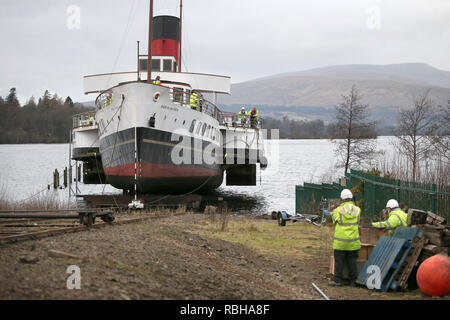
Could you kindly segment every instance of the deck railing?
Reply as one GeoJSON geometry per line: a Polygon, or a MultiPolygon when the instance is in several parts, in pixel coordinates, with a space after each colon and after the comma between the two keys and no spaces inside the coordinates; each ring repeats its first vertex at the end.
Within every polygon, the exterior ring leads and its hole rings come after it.
{"type": "Polygon", "coordinates": [[[90,112],[86,112],[74,115],[72,118],[73,122],[73,128],[85,127],[95,125],[95,115],[96,111],[88,111],[90,112]]]}

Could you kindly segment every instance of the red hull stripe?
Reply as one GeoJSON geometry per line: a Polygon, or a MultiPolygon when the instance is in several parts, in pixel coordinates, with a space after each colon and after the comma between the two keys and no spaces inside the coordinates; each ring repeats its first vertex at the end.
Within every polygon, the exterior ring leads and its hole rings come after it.
{"type": "MultiPolygon", "coordinates": [[[[165,178],[188,177],[218,176],[221,174],[220,170],[216,170],[204,168],[159,164],[141,163],[137,162],[138,177],[149,178],[165,178]]],[[[104,171],[107,176],[127,176],[134,177],[134,162],[129,164],[106,168],[104,168],[104,171]]]]}

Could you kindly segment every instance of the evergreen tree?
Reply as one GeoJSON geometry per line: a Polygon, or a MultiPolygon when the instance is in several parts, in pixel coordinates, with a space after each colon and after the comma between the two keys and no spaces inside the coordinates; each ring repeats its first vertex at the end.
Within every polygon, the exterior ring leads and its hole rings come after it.
{"type": "Polygon", "coordinates": [[[37,105],[33,96],[27,101],[27,102],[24,106],[24,107],[28,107],[35,108],[37,107],[37,105]]]}
{"type": "Polygon", "coordinates": [[[65,101],[64,104],[64,105],[72,108],[74,105],[74,104],[71,98],[69,97],[71,96],[68,96],[65,101]]]}
{"type": "Polygon", "coordinates": [[[6,103],[10,105],[13,105],[19,107],[20,105],[20,104],[17,98],[16,92],[16,88],[11,88],[9,92],[9,94],[6,98],[6,103]]]}

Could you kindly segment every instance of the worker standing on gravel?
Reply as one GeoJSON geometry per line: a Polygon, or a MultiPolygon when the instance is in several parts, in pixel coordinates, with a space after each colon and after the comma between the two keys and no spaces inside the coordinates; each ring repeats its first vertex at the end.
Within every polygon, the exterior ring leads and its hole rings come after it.
{"type": "Polygon", "coordinates": [[[399,203],[394,199],[392,199],[387,202],[386,207],[387,213],[390,215],[386,221],[378,222],[373,222],[371,226],[378,228],[387,228],[389,231],[389,236],[392,236],[398,227],[407,227],[407,214],[403,210],[399,208],[399,203]]]}
{"type": "Polygon", "coordinates": [[[350,286],[354,286],[357,276],[357,267],[356,262],[359,250],[361,247],[359,233],[359,226],[361,209],[354,204],[352,192],[348,189],[344,189],[340,195],[342,202],[333,212],[332,219],[335,224],[334,240],[333,244],[335,265],[334,270],[334,280],[330,285],[343,286],[343,275],[344,267],[347,266],[349,273],[350,286]]]}

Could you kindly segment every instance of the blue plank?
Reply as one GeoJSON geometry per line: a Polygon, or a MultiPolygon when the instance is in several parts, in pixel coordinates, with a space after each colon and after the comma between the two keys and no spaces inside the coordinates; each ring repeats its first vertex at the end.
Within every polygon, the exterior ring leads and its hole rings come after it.
{"type": "Polygon", "coordinates": [[[413,241],[414,238],[420,238],[423,236],[424,232],[423,230],[419,228],[405,227],[400,227],[395,230],[393,237],[410,241],[413,241]]]}
{"type": "Polygon", "coordinates": [[[380,269],[381,290],[384,291],[388,290],[400,266],[401,266],[409,251],[410,245],[408,241],[404,239],[400,239],[392,237],[381,237],[377,243],[372,253],[362,269],[356,281],[358,284],[365,285],[369,276],[367,273],[367,268],[372,265],[377,265],[380,269]]]}

